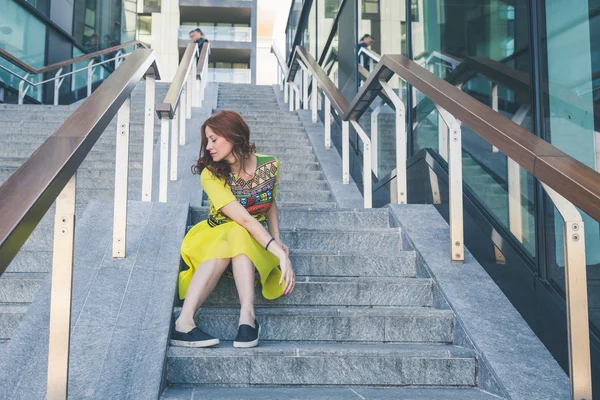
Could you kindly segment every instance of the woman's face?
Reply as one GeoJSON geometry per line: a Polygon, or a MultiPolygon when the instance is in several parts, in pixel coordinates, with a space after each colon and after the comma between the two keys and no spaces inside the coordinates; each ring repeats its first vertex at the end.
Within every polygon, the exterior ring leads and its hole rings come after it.
{"type": "Polygon", "coordinates": [[[207,139],[206,151],[208,151],[214,162],[217,162],[228,159],[232,152],[233,148],[233,144],[228,141],[224,138],[216,134],[208,125],[205,129],[205,132],[207,139]]]}

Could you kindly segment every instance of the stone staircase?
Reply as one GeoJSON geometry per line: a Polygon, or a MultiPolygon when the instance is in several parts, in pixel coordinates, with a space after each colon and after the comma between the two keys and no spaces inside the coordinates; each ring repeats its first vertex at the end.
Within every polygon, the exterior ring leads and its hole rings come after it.
{"type": "MultiPolygon", "coordinates": [[[[38,225],[26,243],[0,279],[0,342],[9,340],[51,268],[54,212],[52,207],[38,225]]],[[[0,105],[0,185],[17,170],[47,138],[57,129],[76,108],[75,106],[23,105],[6,105],[0,105]]],[[[88,200],[114,200],[116,117],[109,125],[79,169],[77,177],[77,213],[81,212],[88,200]]],[[[145,84],[141,83],[132,92],[131,103],[129,185],[129,200],[141,200],[142,163],[143,151],[145,84]]],[[[163,100],[169,84],[158,83],[156,87],[156,100],[163,100]]],[[[159,138],[160,122],[155,115],[155,144],[159,138]]]]}
{"type": "MultiPolygon", "coordinates": [[[[222,345],[208,349],[169,347],[167,363],[167,386],[162,395],[162,399],[262,399],[267,398],[354,399],[492,399],[496,397],[478,389],[478,361],[474,349],[455,344],[455,316],[451,310],[436,307],[440,302],[433,283],[398,227],[393,226],[388,209],[339,209],[333,201],[330,189],[297,114],[280,111],[273,88],[247,85],[219,85],[218,109],[233,109],[241,113],[251,128],[251,137],[259,152],[277,156],[281,164],[280,187],[278,199],[282,240],[290,247],[291,259],[297,275],[297,285],[293,295],[273,301],[264,301],[257,287],[257,318],[262,326],[261,342],[258,348],[244,350],[234,349],[231,342],[236,335],[239,302],[233,280],[223,278],[198,315],[197,324],[222,340],[222,345]]],[[[206,218],[209,210],[205,206],[191,209],[190,226],[206,218]]],[[[181,310],[178,303],[173,312],[175,318],[181,310]]]]}

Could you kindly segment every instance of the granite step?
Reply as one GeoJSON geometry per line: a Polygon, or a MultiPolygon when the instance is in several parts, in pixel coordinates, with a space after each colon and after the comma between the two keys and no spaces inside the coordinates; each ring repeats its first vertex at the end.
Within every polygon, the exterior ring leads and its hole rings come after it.
{"type": "Polygon", "coordinates": [[[320,164],[317,162],[294,162],[288,161],[282,162],[280,159],[280,167],[281,171],[286,170],[284,171],[295,172],[316,171],[320,170],[320,164]]]}
{"type": "Polygon", "coordinates": [[[261,387],[188,387],[170,386],[161,394],[161,400],[187,400],[200,399],[223,400],[239,399],[250,400],[335,400],[442,400],[497,400],[501,398],[487,392],[474,388],[438,387],[434,388],[412,387],[277,387],[273,386],[261,387]]]}
{"type": "MultiPolygon", "coordinates": [[[[9,129],[19,129],[24,132],[33,131],[36,129],[53,132],[59,128],[64,121],[47,121],[37,120],[15,121],[6,121],[0,120],[0,131],[5,131],[9,129]]],[[[143,118],[133,118],[130,122],[130,130],[134,130],[143,132],[144,125],[145,123],[143,118]]],[[[117,128],[116,119],[107,125],[106,130],[112,130],[116,131],[117,128]]],[[[160,128],[160,120],[155,118],[154,125],[155,129],[160,128]]]]}
{"type": "Polygon", "coordinates": [[[259,127],[292,127],[296,128],[300,131],[303,131],[303,126],[300,121],[290,120],[283,120],[277,119],[269,120],[263,119],[261,120],[245,120],[248,126],[252,129],[259,127]]]}
{"type": "MultiPolygon", "coordinates": [[[[331,192],[329,190],[321,191],[315,191],[311,192],[286,190],[286,186],[282,186],[279,190],[276,198],[278,202],[290,202],[294,201],[305,202],[316,202],[321,203],[328,202],[332,200],[331,192]]],[[[293,186],[290,186],[289,189],[293,189],[293,186]]]]}
{"type": "MultiPolygon", "coordinates": [[[[450,344],[453,340],[453,314],[451,310],[443,310],[421,307],[385,307],[373,308],[357,307],[339,308],[338,307],[269,307],[256,309],[257,319],[261,325],[261,342],[268,341],[336,342],[402,343],[433,343],[450,344]]],[[[240,308],[224,308],[202,308],[196,316],[196,325],[221,340],[232,341],[236,338],[240,308]]],[[[174,308],[174,319],[179,316],[181,308],[174,308]]]]}
{"type": "MultiPolygon", "coordinates": [[[[323,180],[307,181],[309,180],[301,181],[297,181],[279,180],[279,186],[283,188],[294,188],[294,190],[301,191],[324,190],[331,190],[327,181],[323,180]]],[[[280,161],[283,165],[286,163],[281,160],[280,161]]]]}
{"type": "MultiPolygon", "coordinates": [[[[86,157],[85,161],[111,161],[114,165],[115,153],[116,149],[111,149],[109,145],[98,145],[93,147],[86,157]]],[[[17,148],[15,147],[0,149],[0,158],[23,158],[28,159],[40,146],[33,146],[30,148],[17,148]]],[[[143,158],[143,151],[132,146],[129,152],[129,161],[137,161],[141,162],[143,158]]],[[[0,161],[0,165],[6,165],[1,159],[0,161]]]]}
{"type": "Polygon", "coordinates": [[[265,146],[257,147],[257,152],[261,154],[275,155],[282,154],[314,154],[312,146],[301,146],[303,145],[295,146],[291,146],[279,145],[279,143],[272,143],[265,146]]]}
{"type": "MultiPolygon", "coordinates": [[[[47,139],[50,137],[51,133],[47,134],[40,134],[38,130],[37,133],[28,133],[28,134],[0,132],[0,146],[4,146],[9,145],[13,146],[20,145],[24,143],[36,143],[38,147],[47,139]]],[[[113,145],[116,141],[116,135],[111,135],[103,134],[96,143],[96,145],[107,143],[113,145]]],[[[130,146],[143,146],[144,138],[142,135],[130,135],[130,146]]],[[[160,136],[155,134],[154,137],[154,143],[158,142],[160,136]]]]}
{"type": "Polygon", "coordinates": [[[25,273],[5,272],[0,277],[0,303],[30,303],[47,276],[47,273],[25,273]]]}
{"type": "MultiPolygon", "coordinates": [[[[52,258],[53,252],[51,248],[45,249],[29,249],[28,246],[24,246],[11,262],[6,271],[6,273],[10,272],[19,273],[46,273],[50,272],[52,264],[52,258]]],[[[51,229],[47,231],[47,234],[53,235],[53,231],[51,229]]]]}
{"type": "MultiPolygon", "coordinates": [[[[110,168],[100,169],[78,168],[77,173],[78,183],[90,179],[110,179],[114,180],[115,174],[114,162],[110,168]]],[[[0,167],[0,181],[4,181],[18,169],[18,167],[0,167]]],[[[142,169],[129,169],[129,176],[130,182],[141,179],[142,175],[142,169]]],[[[0,163],[1,165],[1,158],[0,163]]]]}
{"type": "MultiPolygon", "coordinates": [[[[332,210],[328,209],[316,209],[294,208],[279,207],[279,223],[281,227],[286,227],[298,229],[305,228],[330,228],[343,226],[347,229],[364,228],[374,228],[389,227],[389,213],[387,209],[359,209],[355,210],[347,209],[332,210]]],[[[207,218],[209,211],[207,207],[200,208],[198,207],[190,210],[192,223],[196,223],[207,218]]]]}
{"type": "Polygon", "coordinates": [[[8,340],[12,337],[14,333],[25,314],[27,310],[28,304],[10,304],[0,303],[0,342],[8,340]]]}
{"type": "Polygon", "coordinates": [[[298,136],[276,136],[274,135],[270,137],[266,135],[262,134],[251,135],[250,141],[254,143],[258,147],[262,148],[269,147],[274,145],[278,145],[280,142],[284,141],[287,147],[292,148],[305,147],[310,146],[310,142],[307,138],[303,138],[298,136]]]}
{"type": "MultiPolygon", "coordinates": [[[[264,118],[265,115],[278,116],[286,117],[289,116],[293,116],[297,117],[297,112],[287,112],[283,113],[278,110],[270,110],[270,112],[266,112],[263,110],[257,110],[255,111],[251,110],[243,109],[241,110],[234,110],[237,112],[244,118],[248,117],[252,117],[260,119],[260,118],[264,118]]],[[[211,111],[214,113],[216,113],[224,109],[220,108],[216,108],[211,111]]]]}
{"type": "MultiPolygon", "coordinates": [[[[79,169],[96,169],[103,170],[114,169],[115,161],[110,159],[106,160],[93,160],[87,159],[83,161],[79,169]]],[[[30,157],[4,157],[0,156],[0,167],[10,168],[19,167],[30,157]]],[[[142,167],[142,161],[130,160],[129,165],[129,170],[131,174],[136,169],[140,170],[142,167]]]]}
{"type": "MultiPolygon", "coordinates": [[[[312,201],[308,202],[295,201],[287,202],[282,201],[278,201],[278,207],[297,208],[297,207],[302,208],[307,208],[305,207],[314,208],[324,208],[333,209],[337,208],[337,204],[334,202],[316,202],[312,201]]],[[[209,207],[209,200],[204,199],[202,203],[203,207],[209,207]]]]}
{"type": "Polygon", "coordinates": [[[244,120],[248,123],[256,122],[269,121],[281,121],[300,122],[299,116],[292,114],[282,114],[274,112],[270,114],[254,115],[247,115],[243,114],[242,116],[244,120]]]}
{"type": "MultiPolygon", "coordinates": [[[[293,294],[289,296],[283,296],[275,300],[267,300],[262,297],[260,285],[255,290],[256,295],[255,304],[259,306],[270,307],[293,306],[354,306],[377,307],[431,307],[433,303],[432,281],[427,278],[379,277],[340,277],[318,276],[305,276],[297,275],[297,281],[293,294]]],[[[213,292],[206,301],[205,306],[222,306],[239,307],[239,300],[233,279],[222,278],[213,292]]]]}
{"type": "Polygon", "coordinates": [[[261,126],[249,126],[250,130],[250,137],[252,141],[258,135],[264,135],[268,137],[273,137],[281,139],[283,137],[287,138],[288,137],[293,138],[291,137],[305,138],[307,137],[303,129],[304,128],[282,125],[271,125],[265,124],[261,126]]]}
{"type": "Polygon", "coordinates": [[[318,161],[316,157],[313,152],[313,154],[285,154],[278,156],[281,165],[283,165],[288,162],[316,162],[318,161]]]}
{"type": "MultiPolygon", "coordinates": [[[[38,143],[36,142],[12,143],[8,143],[0,143],[0,154],[4,154],[9,157],[13,157],[13,151],[17,157],[25,151],[30,151],[38,149],[43,142],[38,143]]],[[[88,157],[98,153],[108,153],[110,156],[115,157],[116,151],[116,143],[112,143],[104,141],[95,143],[90,152],[88,157]]],[[[129,145],[129,152],[131,158],[143,154],[143,146],[141,143],[138,145],[129,145]]]]}
{"type": "Polygon", "coordinates": [[[168,353],[167,379],[170,384],[223,385],[300,385],[305,386],[328,385],[365,385],[474,386],[477,364],[473,350],[451,345],[407,344],[335,344],[280,342],[266,342],[258,347],[241,351],[232,347],[230,342],[225,342],[215,348],[209,349],[170,347],[168,353]]]}
{"type": "Polygon", "coordinates": [[[292,143],[292,146],[295,141],[302,141],[308,139],[304,131],[293,131],[277,132],[257,130],[251,130],[250,140],[253,141],[259,140],[266,141],[270,141],[271,145],[276,141],[284,140],[288,143],[292,143]]]}
{"type": "Polygon", "coordinates": [[[346,252],[342,254],[334,254],[327,252],[308,250],[292,250],[290,252],[290,259],[296,273],[301,276],[324,277],[341,277],[348,278],[353,277],[357,278],[366,277],[392,278],[396,277],[407,278],[416,278],[416,253],[412,251],[405,251],[399,252],[394,255],[371,255],[367,256],[356,252],[346,252]]]}

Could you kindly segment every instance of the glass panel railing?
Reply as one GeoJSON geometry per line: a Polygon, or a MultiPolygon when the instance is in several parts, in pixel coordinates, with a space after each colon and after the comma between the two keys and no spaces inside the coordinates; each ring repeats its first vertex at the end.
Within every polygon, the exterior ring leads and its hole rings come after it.
{"type": "Polygon", "coordinates": [[[197,25],[181,25],[179,32],[179,39],[189,39],[189,32],[197,28],[201,29],[205,37],[210,41],[223,41],[246,42],[252,42],[252,27],[211,26],[197,25]]]}
{"type": "MultiPolygon", "coordinates": [[[[469,128],[462,125],[462,147],[463,181],[465,185],[487,211],[506,231],[511,233],[516,241],[521,243],[527,254],[532,258],[536,257],[535,206],[535,186],[533,176],[496,149],[488,142],[469,128]]],[[[449,130],[432,102],[417,91],[414,95],[417,105],[413,114],[417,120],[412,133],[413,154],[423,149],[430,149],[439,154],[444,160],[448,160],[448,144],[449,130]]],[[[500,112],[526,129],[530,129],[531,120],[528,114],[529,107],[525,105],[512,113],[505,111],[500,112]]],[[[510,108],[515,109],[514,105],[510,108]]]]}
{"type": "Polygon", "coordinates": [[[225,83],[251,83],[251,69],[221,68],[209,68],[209,78],[212,82],[225,83]]]}

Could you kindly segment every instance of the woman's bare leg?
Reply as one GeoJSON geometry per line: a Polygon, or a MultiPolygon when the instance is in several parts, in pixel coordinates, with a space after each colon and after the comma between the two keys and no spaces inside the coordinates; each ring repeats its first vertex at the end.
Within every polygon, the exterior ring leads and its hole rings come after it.
{"type": "Polygon", "coordinates": [[[232,258],[232,265],[233,273],[240,301],[241,308],[240,312],[239,325],[245,324],[254,327],[255,323],[254,296],[255,268],[251,260],[244,253],[232,258]]]}
{"type": "Polygon", "coordinates": [[[214,259],[205,261],[198,266],[189,285],[179,318],[175,321],[175,329],[180,332],[188,332],[195,327],[194,315],[214,289],[220,278],[229,264],[230,259],[226,258],[224,259],[214,259]]]}

